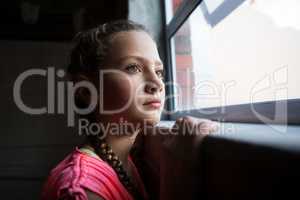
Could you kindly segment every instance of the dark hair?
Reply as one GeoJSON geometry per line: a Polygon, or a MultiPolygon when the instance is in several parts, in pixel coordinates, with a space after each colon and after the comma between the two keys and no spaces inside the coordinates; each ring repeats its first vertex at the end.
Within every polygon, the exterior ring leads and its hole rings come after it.
{"type": "Polygon", "coordinates": [[[74,39],[75,45],[71,53],[70,59],[70,63],[67,70],[69,74],[86,73],[92,72],[96,71],[106,58],[109,49],[112,36],[117,33],[125,31],[143,31],[149,33],[146,28],[142,25],[129,20],[119,20],[103,24],[99,26],[77,34],[74,39]]]}

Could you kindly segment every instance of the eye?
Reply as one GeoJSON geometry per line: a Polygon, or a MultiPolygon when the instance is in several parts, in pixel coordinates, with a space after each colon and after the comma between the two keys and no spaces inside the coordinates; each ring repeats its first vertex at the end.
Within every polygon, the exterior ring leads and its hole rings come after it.
{"type": "Polygon", "coordinates": [[[136,73],[141,72],[141,71],[138,64],[134,63],[132,64],[130,64],[126,66],[125,70],[129,72],[130,73],[134,73],[132,74],[136,73]]]}
{"type": "Polygon", "coordinates": [[[159,78],[163,79],[164,77],[164,70],[157,70],[156,73],[159,78]]]}

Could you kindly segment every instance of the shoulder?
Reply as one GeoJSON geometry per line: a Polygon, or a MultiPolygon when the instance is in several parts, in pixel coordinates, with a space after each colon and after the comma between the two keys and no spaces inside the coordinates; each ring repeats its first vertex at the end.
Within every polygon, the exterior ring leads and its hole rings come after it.
{"type": "Polygon", "coordinates": [[[93,195],[101,196],[105,199],[111,199],[111,190],[114,191],[116,187],[116,182],[118,178],[111,167],[103,161],[80,152],[77,148],[76,150],[71,153],[52,170],[44,186],[43,192],[42,194],[44,198],[42,199],[64,199],[67,197],[76,197],[76,199],[84,200],[95,199],[93,195]],[[90,192],[86,193],[86,191],[93,191],[92,193],[90,192]]]}

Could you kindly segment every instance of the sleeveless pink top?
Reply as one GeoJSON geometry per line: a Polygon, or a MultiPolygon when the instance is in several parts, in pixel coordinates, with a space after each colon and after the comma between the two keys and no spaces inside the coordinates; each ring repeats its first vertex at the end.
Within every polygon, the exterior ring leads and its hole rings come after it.
{"type": "MultiPolygon", "coordinates": [[[[42,195],[42,200],[57,200],[61,199],[84,200],[88,200],[85,191],[86,189],[98,195],[106,200],[133,200],[133,198],[120,181],[114,170],[104,161],[98,158],[93,157],[82,152],[77,148],[55,167],[51,172],[43,188],[42,195]]],[[[146,192],[140,177],[136,168],[129,156],[129,161],[133,168],[133,175],[137,177],[139,188],[138,188],[145,199],[148,199],[146,192]]]]}

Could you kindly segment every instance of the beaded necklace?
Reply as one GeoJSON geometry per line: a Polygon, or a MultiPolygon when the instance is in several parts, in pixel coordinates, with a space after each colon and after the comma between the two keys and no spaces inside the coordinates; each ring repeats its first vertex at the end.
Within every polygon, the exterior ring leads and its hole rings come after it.
{"type": "Polygon", "coordinates": [[[118,156],[113,152],[111,148],[103,139],[97,138],[98,139],[92,141],[91,144],[95,150],[95,152],[99,157],[110,165],[114,170],[118,176],[118,177],[121,182],[125,187],[133,196],[135,200],[142,199],[143,199],[137,188],[135,187],[126,171],[125,170],[121,161],[120,161],[118,156]]]}

